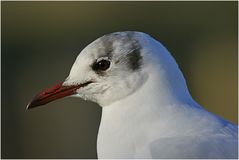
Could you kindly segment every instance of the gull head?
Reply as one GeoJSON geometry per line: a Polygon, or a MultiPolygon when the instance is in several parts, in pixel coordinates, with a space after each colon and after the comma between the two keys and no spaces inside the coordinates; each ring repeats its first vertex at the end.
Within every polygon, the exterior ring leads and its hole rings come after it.
{"type": "Polygon", "coordinates": [[[165,81],[165,85],[176,82],[169,82],[171,78],[178,81],[185,81],[181,75],[176,63],[165,47],[145,33],[139,32],[127,31],[125,32],[117,32],[105,35],[97,39],[83,49],[76,59],[71,69],[69,76],[63,82],[52,87],[36,95],[34,99],[29,103],[27,108],[31,108],[45,104],[57,99],[69,96],[73,96],[78,97],[98,103],[102,107],[106,106],[114,102],[122,99],[132,94],[141,88],[153,72],[157,73],[161,72],[159,80],[165,81]]]}
{"type": "Polygon", "coordinates": [[[86,47],[79,55],[73,65],[69,75],[65,82],[62,84],[68,86],[82,84],[88,84],[83,87],[77,90],[75,95],[84,99],[96,102],[102,106],[105,106],[113,102],[123,98],[131,94],[139,88],[145,80],[146,76],[142,71],[144,63],[143,59],[142,50],[142,46],[140,43],[141,33],[131,32],[119,32],[115,33],[109,34],[99,38],[86,47]]]}
{"type": "Polygon", "coordinates": [[[95,102],[103,106],[105,106],[113,102],[123,98],[136,91],[145,81],[147,77],[147,74],[143,72],[144,58],[142,53],[144,49],[142,43],[145,34],[138,32],[118,32],[105,35],[97,39],[82,50],[76,59],[71,69],[69,76],[65,80],[65,81],[50,88],[40,93],[29,103],[28,108],[30,108],[48,103],[48,102],[67,96],[74,96],[95,102]]]}

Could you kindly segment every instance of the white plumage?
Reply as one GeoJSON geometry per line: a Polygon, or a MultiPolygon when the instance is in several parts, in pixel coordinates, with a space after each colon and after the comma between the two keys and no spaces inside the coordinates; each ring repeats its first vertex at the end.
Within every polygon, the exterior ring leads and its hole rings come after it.
{"type": "Polygon", "coordinates": [[[102,106],[102,117],[98,134],[97,149],[99,158],[203,158],[238,158],[237,145],[238,139],[237,135],[238,127],[235,125],[207,111],[194,101],[189,92],[183,76],[176,62],[166,48],[160,43],[148,35],[140,32],[117,32],[102,37],[93,42],[82,51],[77,58],[72,68],[69,76],[63,84],[63,86],[72,86],[78,84],[90,83],[76,90],[75,96],[90,100],[95,102],[102,106]],[[110,67],[105,70],[100,70],[92,69],[92,65],[102,59],[110,60],[110,67]]]}

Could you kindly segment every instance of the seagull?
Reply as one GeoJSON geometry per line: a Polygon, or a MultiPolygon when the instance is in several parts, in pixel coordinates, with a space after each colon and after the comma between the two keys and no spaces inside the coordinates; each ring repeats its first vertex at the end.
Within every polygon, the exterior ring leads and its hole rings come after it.
{"type": "Polygon", "coordinates": [[[129,159],[134,158],[238,158],[238,126],[209,112],[197,103],[191,96],[189,92],[183,75],[175,60],[167,49],[159,42],[146,33],[133,31],[126,31],[107,34],[97,39],[84,48],[77,57],[72,67],[69,75],[63,82],[56,85],[37,94],[27,106],[27,110],[39,106],[44,105],[57,99],[69,96],[79,97],[91,101],[95,102],[102,107],[102,114],[97,141],[97,150],[98,158],[125,158],[129,159]]]}

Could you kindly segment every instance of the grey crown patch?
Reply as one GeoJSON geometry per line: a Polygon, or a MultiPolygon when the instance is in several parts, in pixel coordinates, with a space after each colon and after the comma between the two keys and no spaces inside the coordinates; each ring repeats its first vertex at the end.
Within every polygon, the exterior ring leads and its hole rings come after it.
{"type": "Polygon", "coordinates": [[[132,32],[128,31],[123,34],[121,33],[114,33],[106,35],[101,39],[101,43],[104,49],[101,51],[105,52],[100,56],[105,56],[109,58],[110,59],[114,59],[114,55],[117,55],[113,46],[114,41],[119,41],[122,43],[122,47],[127,47],[124,49],[128,51],[129,52],[124,55],[117,56],[119,57],[115,62],[115,64],[121,63],[122,64],[126,64],[128,68],[132,71],[135,71],[140,69],[142,65],[141,46],[135,37],[135,32],[132,32]]]}

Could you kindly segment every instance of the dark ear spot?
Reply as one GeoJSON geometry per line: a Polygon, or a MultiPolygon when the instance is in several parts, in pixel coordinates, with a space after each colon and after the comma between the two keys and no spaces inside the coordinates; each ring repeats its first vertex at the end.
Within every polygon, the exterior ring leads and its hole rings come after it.
{"type": "Polygon", "coordinates": [[[140,68],[142,64],[142,57],[140,52],[141,48],[139,47],[133,46],[135,47],[131,53],[127,54],[127,57],[128,63],[127,63],[129,68],[134,71],[140,69],[140,68]]]}
{"type": "Polygon", "coordinates": [[[142,65],[141,47],[141,46],[138,41],[134,38],[135,34],[135,32],[128,31],[126,36],[127,38],[126,37],[127,42],[131,42],[131,46],[130,48],[131,52],[129,54],[128,53],[126,57],[128,61],[128,63],[127,63],[129,68],[134,71],[140,69],[142,65]]]}

